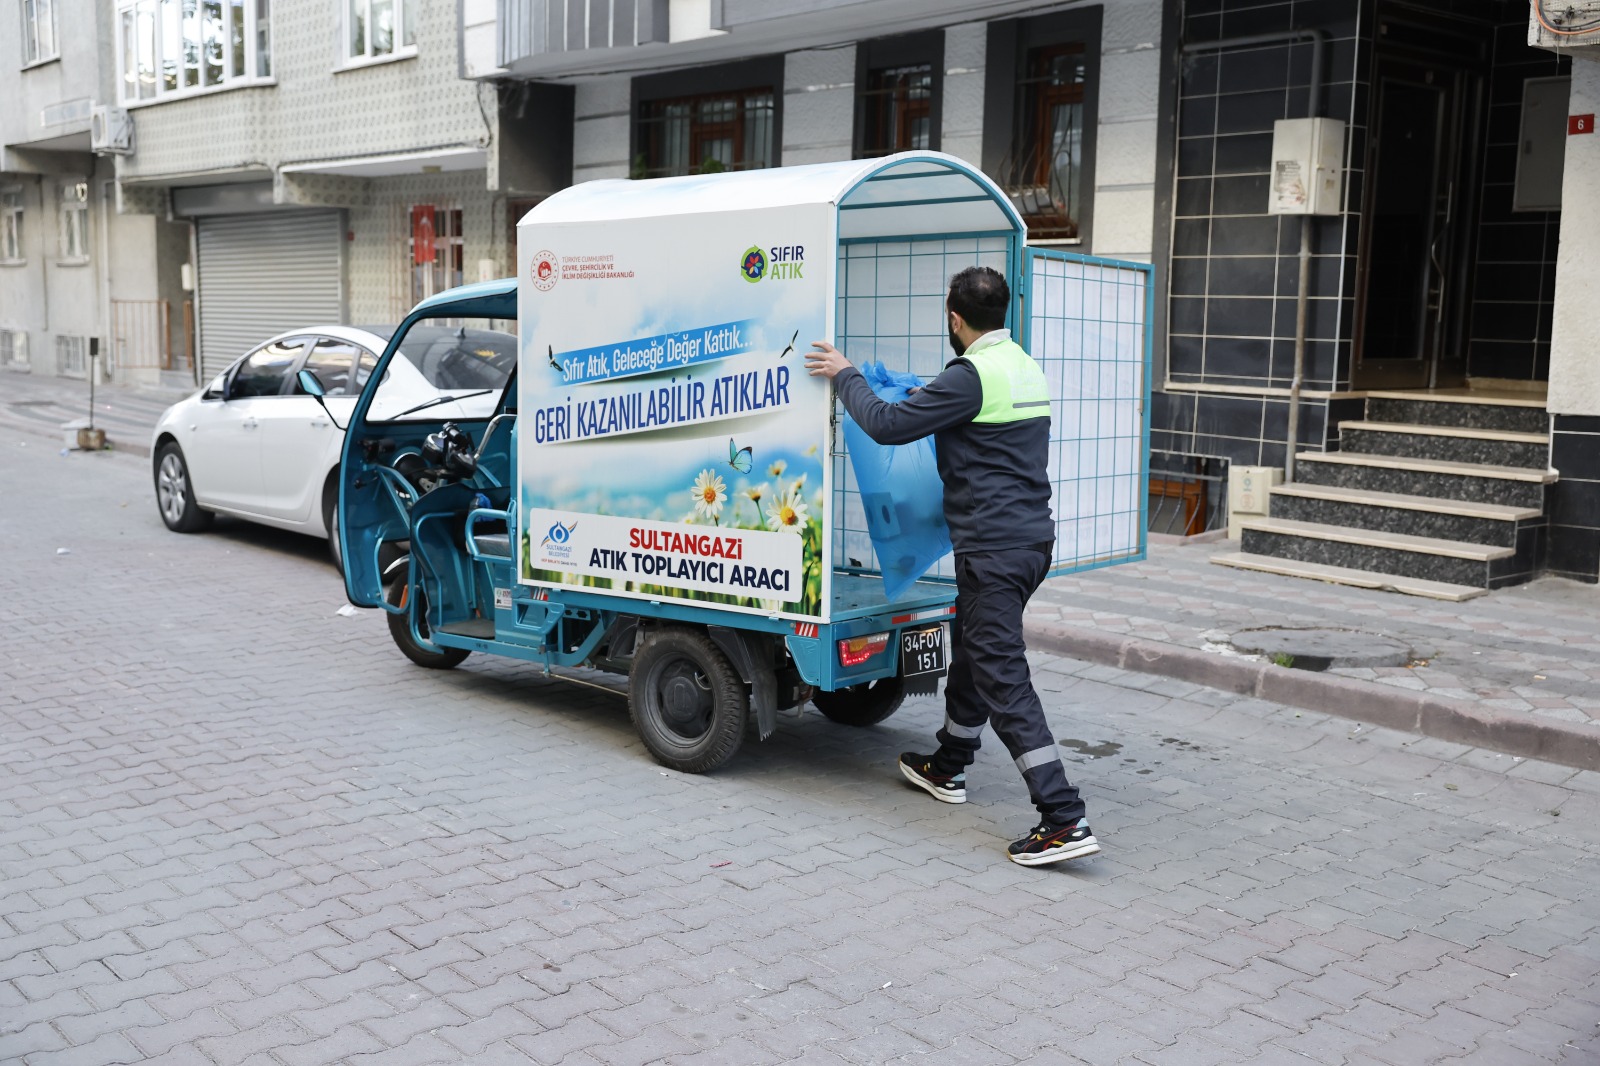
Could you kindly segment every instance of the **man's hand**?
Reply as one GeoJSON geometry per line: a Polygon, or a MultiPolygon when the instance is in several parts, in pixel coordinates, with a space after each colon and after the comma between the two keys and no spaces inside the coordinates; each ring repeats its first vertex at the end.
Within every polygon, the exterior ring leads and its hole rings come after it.
{"type": "Polygon", "coordinates": [[[812,347],[817,350],[806,354],[806,367],[811,376],[823,376],[831,380],[844,369],[852,365],[844,354],[825,341],[812,342],[812,347]]]}

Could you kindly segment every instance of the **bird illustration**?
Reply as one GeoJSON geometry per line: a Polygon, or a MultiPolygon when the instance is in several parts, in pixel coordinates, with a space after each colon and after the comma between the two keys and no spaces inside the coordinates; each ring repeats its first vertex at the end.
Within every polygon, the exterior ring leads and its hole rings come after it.
{"type": "Polygon", "coordinates": [[[794,346],[798,336],[798,330],[796,330],[792,336],[788,345],[780,355],[780,359],[785,357],[794,350],[794,346]]]}
{"type": "Polygon", "coordinates": [[[562,365],[555,359],[553,352],[553,345],[547,347],[548,355],[548,359],[550,366],[559,372],[563,370],[562,365]]]}

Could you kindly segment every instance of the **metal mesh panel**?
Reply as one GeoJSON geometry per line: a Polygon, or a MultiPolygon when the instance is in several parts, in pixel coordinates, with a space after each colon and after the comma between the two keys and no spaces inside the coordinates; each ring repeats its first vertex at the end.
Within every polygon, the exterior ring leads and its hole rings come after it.
{"type": "MultiPolygon", "coordinates": [[[[1009,240],[1006,236],[906,242],[867,242],[840,246],[835,333],[838,345],[855,363],[880,362],[893,370],[913,372],[928,381],[937,375],[951,356],[943,304],[951,275],[968,266],[981,265],[1008,272],[1009,240]]],[[[860,493],[846,454],[843,433],[835,436],[833,455],[834,566],[878,571],[879,565],[871,543],[860,493]]],[[[947,555],[928,576],[954,580],[953,562],[947,555]]],[[[845,417],[838,407],[835,418],[845,417]]]]}
{"type": "MultiPolygon", "coordinates": [[[[1054,573],[1065,573],[1144,557],[1146,537],[1148,330],[1149,273],[1146,267],[1051,251],[1030,250],[1022,297],[1027,328],[1017,337],[1044,368],[1053,400],[1049,470],[1057,535],[1054,573]]],[[[858,364],[873,360],[931,381],[950,358],[943,305],[950,275],[969,265],[982,265],[1008,272],[1009,238],[991,237],[907,242],[863,242],[840,247],[835,331],[840,348],[858,364]]],[[[840,432],[835,439],[833,457],[834,566],[875,571],[880,569],[867,530],[864,508],[840,432]]],[[[947,556],[928,576],[953,579],[953,561],[947,556]]]]}
{"type": "Polygon", "coordinates": [[[1065,573],[1144,557],[1146,542],[1148,443],[1146,422],[1149,338],[1149,268],[1065,253],[1031,250],[1028,257],[1027,349],[1044,368],[1052,400],[1052,434],[1050,472],[1057,529],[1055,573],[1065,573]]]}

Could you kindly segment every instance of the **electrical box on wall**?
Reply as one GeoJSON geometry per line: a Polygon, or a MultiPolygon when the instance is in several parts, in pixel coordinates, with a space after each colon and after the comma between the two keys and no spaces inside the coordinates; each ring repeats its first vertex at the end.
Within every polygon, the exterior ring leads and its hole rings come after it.
{"type": "Polygon", "coordinates": [[[1284,470],[1280,468],[1230,465],[1228,480],[1228,537],[1237,540],[1240,536],[1240,524],[1243,519],[1264,517],[1268,514],[1270,494],[1273,487],[1284,482],[1284,470]]]}
{"type": "Polygon", "coordinates": [[[1341,210],[1345,123],[1341,120],[1326,118],[1276,120],[1273,134],[1268,213],[1272,215],[1338,215],[1341,210]]]}

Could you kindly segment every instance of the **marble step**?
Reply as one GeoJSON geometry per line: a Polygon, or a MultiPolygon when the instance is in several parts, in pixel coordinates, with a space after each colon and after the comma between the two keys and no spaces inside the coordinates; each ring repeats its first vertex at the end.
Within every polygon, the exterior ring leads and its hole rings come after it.
{"type": "Polygon", "coordinates": [[[1296,477],[1300,482],[1403,494],[1495,504],[1546,511],[1546,487],[1559,477],[1550,469],[1524,468],[1344,452],[1303,452],[1296,455],[1296,477]]]}
{"type": "Polygon", "coordinates": [[[1535,509],[1297,482],[1273,487],[1270,496],[1270,513],[1272,517],[1372,530],[1514,548],[1518,547],[1519,537],[1528,538],[1530,529],[1543,525],[1543,515],[1535,509]]]}
{"type": "Polygon", "coordinates": [[[1447,460],[1488,465],[1525,468],[1543,468],[1549,463],[1549,435],[1545,433],[1526,433],[1452,426],[1363,421],[1340,423],[1340,450],[1349,452],[1447,460]]]}
{"type": "Polygon", "coordinates": [[[1544,397],[1515,398],[1499,394],[1489,397],[1474,397],[1465,390],[1441,393],[1372,391],[1367,393],[1366,418],[1371,421],[1450,426],[1518,432],[1545,433],[1549,431],[1549,418],[1544,397]]]}
{"type": "Polygon", "coordinates": [[[1488,589],[1415,578],[1403,575],[1382,574],[1342,567],[1284,559],[1241,552],[1214,555],[1209,562],[1233,568],[1278,575],[1306,578],[1350,586],[1402,593],[1453,602],[1460,602],[1487,594],[1488,589]]]}
{"type": "Polygon", "coordinates": [[[1531,577],[1531,561],[1519,568],[1516,550],[1511,548],[1268,517],[1241,521],[1241,550],[1247,553],[1482,588],[1509,583],[1526,569],[1531,577]]]}

